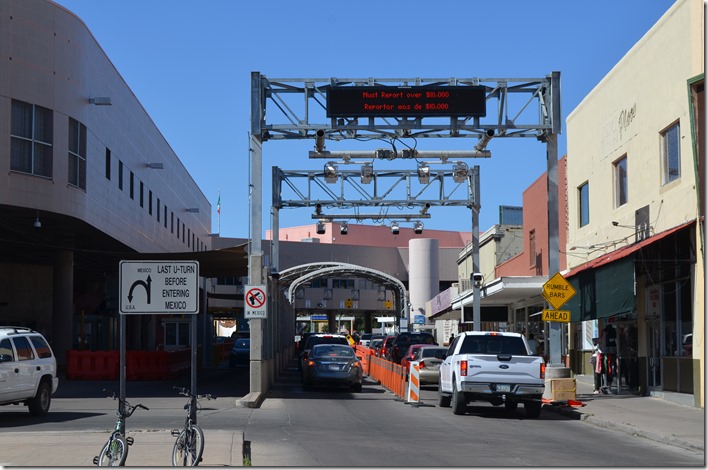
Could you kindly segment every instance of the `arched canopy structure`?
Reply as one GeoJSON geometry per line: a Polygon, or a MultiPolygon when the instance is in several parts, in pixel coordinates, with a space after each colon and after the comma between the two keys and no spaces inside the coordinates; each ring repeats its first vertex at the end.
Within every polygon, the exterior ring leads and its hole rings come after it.
{"type": "Polygon", "coordinates": [[[383,272],[376,270],[348,263],[323,262],[305,264],[289,268],[279,273],[279,282],[284,286],[288,286],[287,299],[292,304],[295,299],[295,293],[300,286],[318,278],[330,276],[363,278],[388,287],[396,293],[398,318],[403,317],[407,303],[407,290],[403,283],[396,278],[383,272]]]}

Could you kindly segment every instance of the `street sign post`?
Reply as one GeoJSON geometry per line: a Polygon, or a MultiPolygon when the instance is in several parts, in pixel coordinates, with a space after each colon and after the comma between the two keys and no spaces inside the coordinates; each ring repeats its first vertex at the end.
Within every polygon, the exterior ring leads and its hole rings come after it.
{"type": "Polygon", "coordinates": [[[576,291],[573,287],[560,273],[557,273],[543,285],[543,289],[542,296],[557,310],[575,295],[576,291]]]}
{"type": "Polygon", "coordinates": [[[119,314],[153,314],[162,313],[195,314],[199,312],[199,290],[198,286],[199,272],[199,263],[195,261],[130,261],[122,260],[119,265],[120,271],[120,293],[119,314]]]}
{"type": "Polygon", "coordinates": [[[247,319],[263,319],[267,318],[267,301],[266,288],[262,284],[257,286],[245,286],[244,301],[245,310],[243,315],[247,319]]]}

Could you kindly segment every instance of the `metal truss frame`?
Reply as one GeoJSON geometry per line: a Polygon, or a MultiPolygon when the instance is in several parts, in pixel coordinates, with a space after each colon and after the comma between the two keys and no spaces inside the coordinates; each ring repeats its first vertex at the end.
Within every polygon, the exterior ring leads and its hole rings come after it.
{"type": "Polygon", "coordinates": [[[561,128],[560,107],[560,72],[554,72],[543,78],[284,78],[268,78],[257,72],[252,72],[252,110],[251,133],[261,141],[289,139],[314,139],[317,131],[324,131],[327,139],[338,141],[347,139],[430,138],[481,138],[492,130],[495,137],[532,137],[544,141],[549,133],[558,134],[561,128]],[[482,86],[486,89],[487,117],[469,116],[443,118],[437,117],[408,117],[326,118],[327,90],[332,87],[342,87],[351,85],[362,86],[386,85],[391,86],[482,86]]]}
{"type": "MultiPolygon", "coordinates": [[[[301,170],[288,171],[273,166],[273,208],[317,207],[317,213],[313,214],[312,218],[330,220],[334,217],[319,212],[324,207],[335,207],[339,209],[356,209],[362,207],[395,208],[401,209],[419,207],[420,213],[403,215],[396,213],[384,216],[373,214],[369,216],[351,215],[348,218],[394,219],[429,218],[428,208],[439,206],[461,206],[471,208],[479,208],[479,167],[475,166],[466,171],[462,179],[458,176],[459,182],[448,184],[456,178],[451,170],[431,171],[426,182],[420,183],[417,170],[387,171],[372,171],[369,175],[369,183],[363,183],[361,170],[338,170],[336,182],[330,184],[326,180],[327,175],[323,171],[301,170]],[[283,188],[289,188],[290,197],[283,197],[283,188]]],[[[335,218],[346,219],[347,215],[335,218]]]]}

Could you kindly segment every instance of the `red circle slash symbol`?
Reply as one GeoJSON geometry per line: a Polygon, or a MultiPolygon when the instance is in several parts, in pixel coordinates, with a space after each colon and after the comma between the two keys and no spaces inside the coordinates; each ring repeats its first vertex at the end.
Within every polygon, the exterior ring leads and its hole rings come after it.
{"type": "Polygon", "coordinates": [[[250,307],[254,308],[258,308],[262,306],[265,302],[266,298],[265,294],[260,288],[255,288],[248,291],[246,295],[246,301],[250,307]]]}

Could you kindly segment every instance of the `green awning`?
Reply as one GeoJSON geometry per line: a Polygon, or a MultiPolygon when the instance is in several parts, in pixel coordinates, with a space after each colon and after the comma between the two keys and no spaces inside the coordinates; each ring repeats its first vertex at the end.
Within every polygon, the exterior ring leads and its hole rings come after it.
{"type": "Polygon", "coordinates": [[[571,322],[575,322],[606,318],[622,314],[632,313],[635,309],[635,258],[633,254],[616,261],[596,268],[584,270],[568,280],[576,290],[576,294],[562,309],[571,311],[571,322]]]}

